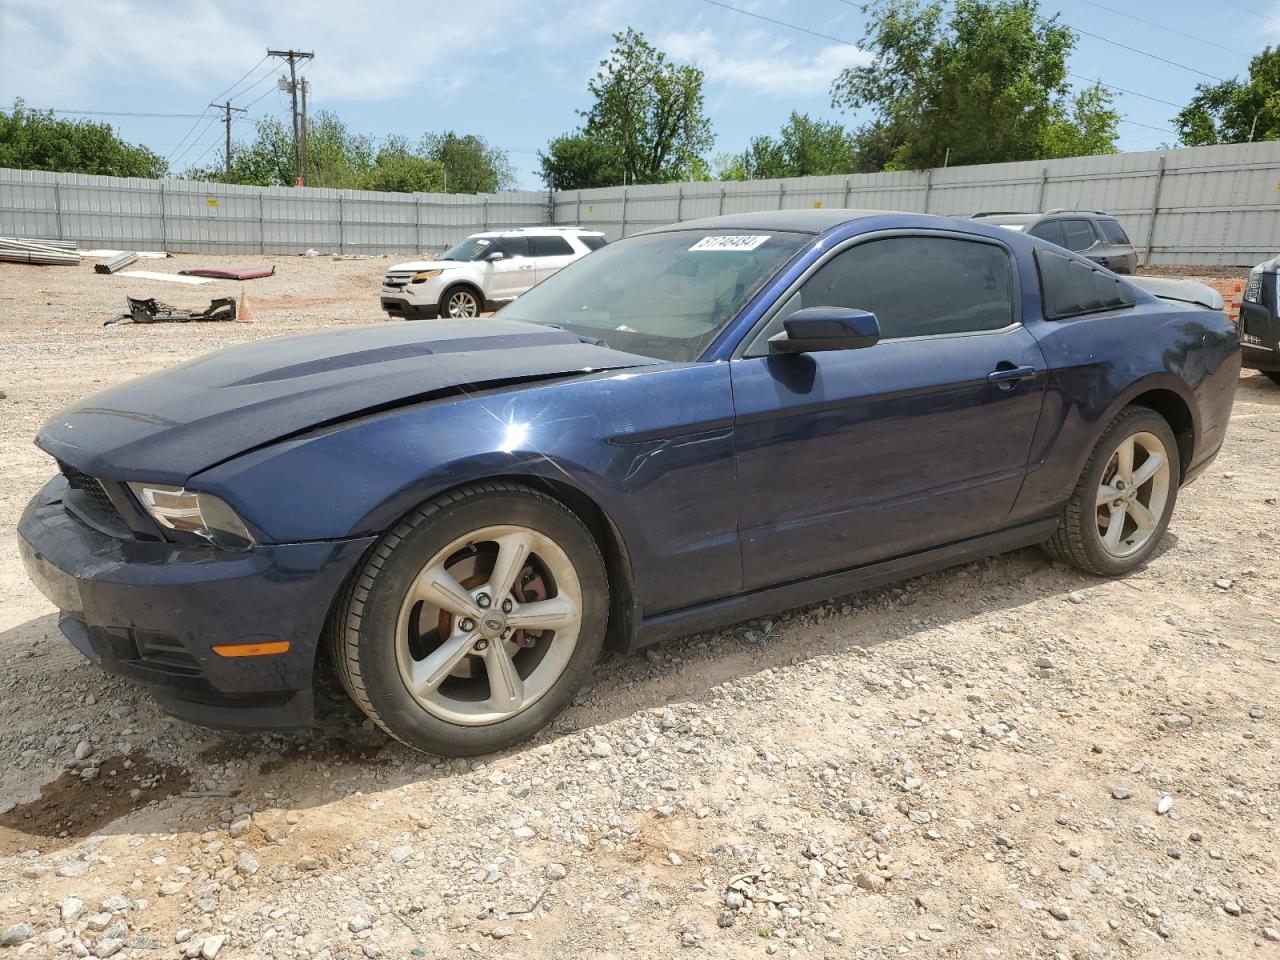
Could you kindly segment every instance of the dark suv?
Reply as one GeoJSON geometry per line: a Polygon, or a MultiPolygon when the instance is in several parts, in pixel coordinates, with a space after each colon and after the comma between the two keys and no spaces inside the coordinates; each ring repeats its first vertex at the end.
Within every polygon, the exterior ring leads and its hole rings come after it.
{"type": "Polygon", "coordinates": [[[1044,213],[989,212],[974,215],[972,219],[1026,233],[1077,253],[1118,274],[1134,274],[1138,264],[1137,251],[1117,219],[1103,211],[1091,211],[1055,209],[1044,213]]]}

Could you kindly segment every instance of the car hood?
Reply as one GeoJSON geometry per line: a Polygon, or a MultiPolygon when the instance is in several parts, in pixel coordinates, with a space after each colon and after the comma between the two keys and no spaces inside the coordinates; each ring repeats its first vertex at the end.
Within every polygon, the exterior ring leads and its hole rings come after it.
{"type": "Polygon", "coordinates": [[[425,260],[421,261],[413,261],[394,265],[387,270],[388,274],[392,273],[411,272],[456,268],[475,263],[475,261],[425,260]]]}
{"type": "Polygon", "coordinates": [[[97,393],[55,415],[41,430],[36,443],[57,459],[92,476],[180,484],[194,474],[240,454],[288,437],[368,413],[474,391],[656,363],[651,359],[581,342],[575,335],[552,327],[496,319],[386,324],[263,340],[222,350],[97,393]]]}

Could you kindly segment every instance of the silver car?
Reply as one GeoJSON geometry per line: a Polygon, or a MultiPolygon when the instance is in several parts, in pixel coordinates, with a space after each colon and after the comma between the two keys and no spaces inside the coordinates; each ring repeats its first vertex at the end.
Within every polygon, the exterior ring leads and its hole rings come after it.
{"type": "Polygon", "coordinates": [[[1134,274],[1138,265],[1138,253],[1117,218],[1101,211],[1054,209],[1044,213],[992,212],[975,214],[973,219],[1025,233],[1077,253],[1118,274],[1134,274]]]}

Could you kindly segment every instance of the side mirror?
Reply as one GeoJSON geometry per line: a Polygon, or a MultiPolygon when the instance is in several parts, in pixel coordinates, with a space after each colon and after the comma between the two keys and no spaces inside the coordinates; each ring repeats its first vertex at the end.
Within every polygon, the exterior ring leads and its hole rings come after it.
{"type": "Polygon", "coordinates": [[[866,348],[875,345],[882,334],[875,314],[863,310],[829,306],[819,306],[798,310],[783,321],[784,331],[769,339],[770,354],[804,353],[866,348]]]}
{"type": "Polygon", "coordinates": [[[491,262],[495,262],[505,258],[505,253],[499,250],[497,251],[493,251],[486,255],[485,260],[491,262]]]}

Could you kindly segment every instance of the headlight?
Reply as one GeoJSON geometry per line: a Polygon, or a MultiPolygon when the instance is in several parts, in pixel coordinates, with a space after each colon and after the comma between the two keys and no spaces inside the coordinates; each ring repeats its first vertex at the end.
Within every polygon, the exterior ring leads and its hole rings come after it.
{"type": "Polygon", "coordinates": [[[189,543],[192,537],[229,549],[246,549],[254,544],[253,538],[243,523],[227,504],[213,495],[173,486],[143,483],[128,483],[130,487],[148,514],[162,527],[179,535],[168,539],[189,543]]]}
{"type": "Polygon", "coordinates": [[[420,283],[438,276],[443,272],[440,270],[432,270],[417,273],[412,278],[412,283],[420,283]]]}

